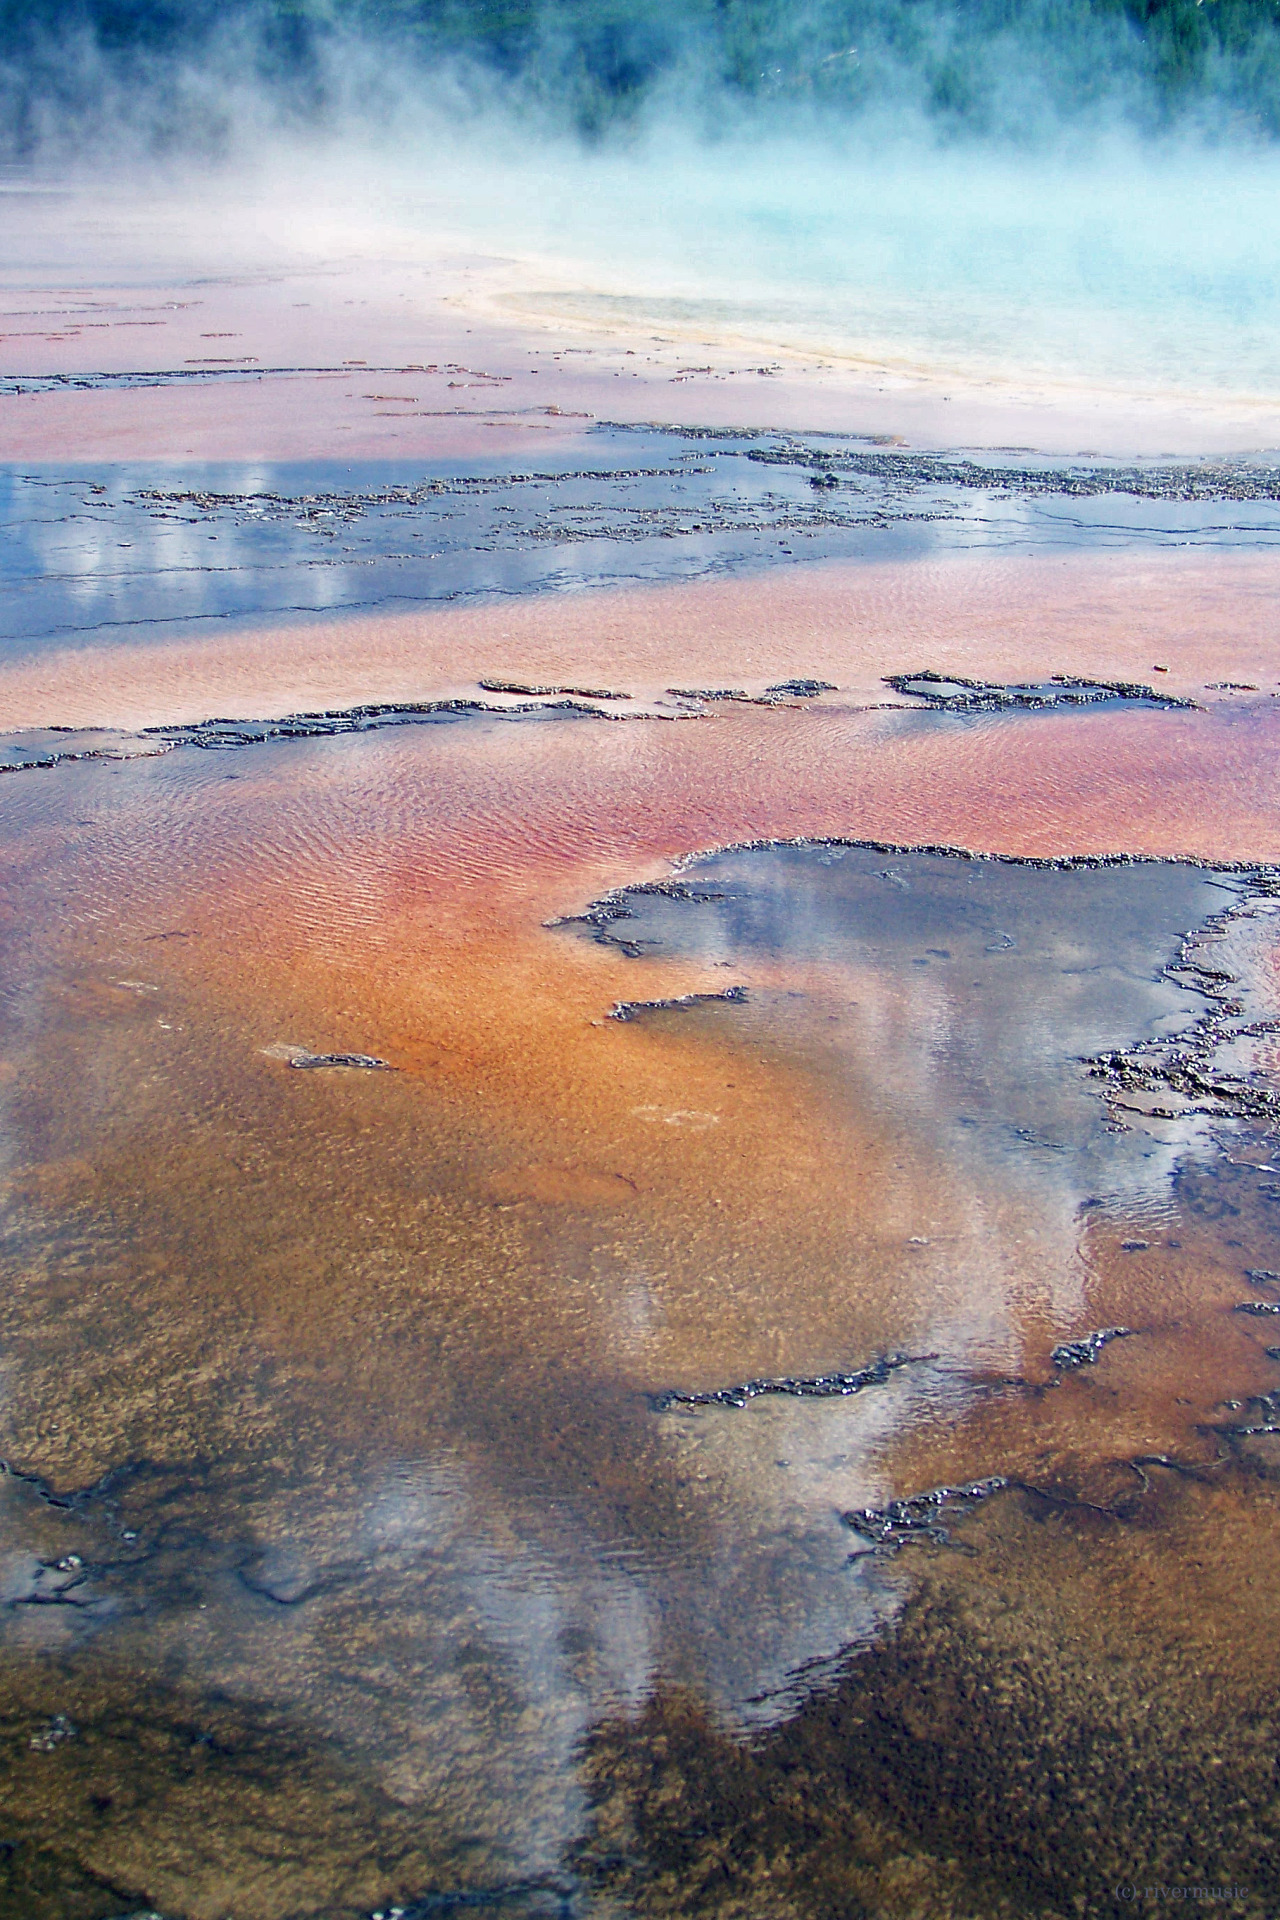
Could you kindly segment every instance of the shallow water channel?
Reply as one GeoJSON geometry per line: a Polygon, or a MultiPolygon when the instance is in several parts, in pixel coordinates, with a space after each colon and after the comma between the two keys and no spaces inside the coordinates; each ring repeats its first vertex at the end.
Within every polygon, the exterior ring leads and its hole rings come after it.
{"type": "Polygon", "coordinates": [[[502,460],[87,464],[0,469],[0,649],[6,657],[207,631],[237,620],[702,577],[817,558],[905,558],[958,549],[1052,552],[1088,548],[1269,548],[1280,536],[1280,471],[1266,460],[1118,463],[993,453],[913,453],[838,435],[620,426],[585,422],[576,445],[518,466],[502,460]]]}

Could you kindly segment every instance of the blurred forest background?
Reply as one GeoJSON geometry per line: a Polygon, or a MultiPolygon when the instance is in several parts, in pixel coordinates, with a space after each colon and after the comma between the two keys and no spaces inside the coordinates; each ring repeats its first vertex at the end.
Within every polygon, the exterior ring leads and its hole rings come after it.
{"type": "Polygon", "coordinates": [[[455,108],[495,104],[590,138],[613,138],[663,112],[691,116],[705,134],[719,118],[763,115],[796,123],[889,114],[924,116],[942,133],[1033,139],[1049,128],[1124,121],[1145,131],[1189,124],[1200,134],[1270,138],[1280,131],[1280,0],[844,0],[0,0],[0,149],[11,158],[111,130],[143,144],[217,146],[251,94],[274,124],[318,125],[337,114],[377,116],[390,100],[447,86],[455,108]]]}

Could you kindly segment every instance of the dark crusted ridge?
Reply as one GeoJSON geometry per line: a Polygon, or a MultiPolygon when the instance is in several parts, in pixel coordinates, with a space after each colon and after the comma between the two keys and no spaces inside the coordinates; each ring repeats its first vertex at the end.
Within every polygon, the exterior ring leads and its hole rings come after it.
{"type": "MultiPolygon", "coordinates": [[[[398,521],[462,504],[475,508],[504,500],[520,514],[515,524],[492,522],[481,535],[479,550],[524,549],[605,540],[614,544],[702,535],[817,535],[957,519],[956,502],[901,498],[890,489],[869,485],[837,492],[810,488],[793,499],[748,473],[746,489],[715,488],[722,475],[714,465],[689,465],[692,455],[679,454],[680,464],[455,473],[360,488],[317,487],[307,491],[137,488],[108,500],[105,487],[90,487],[96,505],[139,512],[159,521],[230,516],[242,527],[284,526],[331,540],[370,517],[386,514],[398,521]],[[671,491],[671,482],[701,481],[692,499],[671,491]]],[[[526,415],[569,417],[556,407],[486,407],[479,411],[487,418],[526,415]]],[[[416,415],[477,417],[477,409],[413,409],[416,415]]],[[[477,525],[466,545],[476,549],[477,525]]]]}
{"type": "MultiPolygon", "coordinates": [[[[328,488],[295,494],[266,489],[240,493],[200,488],[180,489],[140,487],[130,498],[148,508],[175,506],[193,507],[202,512],[234,511],[251,512],[260,518],[284,517],[308,520],[359,520],[371,509],[387,506],[419,506],[440,498],[485,496],[514,487],[582,481],[605,483],[640,480],[668,480],[711,476],[711,468],[647,466],[514,471],[497,474],[463,474],[357,489],[328,488]]],[[[500,410],[505,413],[559,414],[558,409],[535,406],[500,410]]]]}
{"type": "Polygon", "coordinates": [[[546,713],[618,721],[647,718],[675,720],[684,716],[645,709],[635,713],[614,711],[591,703],[597,699],[626,697],[576,690],[564,697],[531,700],[515,707],[477,699],[453,698],[428,701],[361,704],[346,708],[299,712],[266,719],[215,717],[192,723],[161,723],[133,731],[95,727],[50,726],[21,729],[4,737],[20,750],[23,734],[67,743],[31,749],[32,758],[0,764],[0,773],[53,767],[62,763],[99,758],[128,759],[189,746],[207,750],[232,750],[273,740],[319,738],[489,714],[511,719],[546,713]]]}
{"type": "MultiPolygon", "coordinates": [[[[312,377],[320,375],[344,376],[349,379],[467,372],[476,377],[477,371],[454,363],[393,365],[340,364],[272,366],[258,364],[254,357],[246,356],[184,367],[143,370],[27,373],[0,371],[0,394],[16,396],[70,390],[90,391],[153,388],[269,378],[312,377]]],[[[551,414],[566,418],[592,419],[590,415],[543,404],[493,410],[506,413],[551,414]]],[[[480,377],[491,391],[509,382],[510,376],[484,375],[480,377]]],[[[441,408],[432,412],[449,413],[486,412],[490,409],[441,408]]]]}
{"type": "Polygon", "coordinates": [[[642,1001],[617,1001],[606,1017],[619,1022],[627,1022],[646,1012],[687,1009],[703,1004],[720,1002],[743,1003],[749,998],[745,985],[734,985],[720,991],[692,992],[683,995],[642,1001]]]}
{"type": "Polygon", "coordinates": [[[1094,1364],[1107,1344],[1114,1340],[1134,1336],[1137,1330],[1123,1326],[1116,1326],[1092,1332],[1076,1340],[1063,1343],[1053,1349],[1050,1358],[1055,1367],[1064,1371],[1094,1364]]]}
{"type": "Polygon", "coordinates": [[[1116,495],[1171,502],[1254,501],[1280,499],[1280,467],[1241,460],[1132,466],[1080,465],[1039,467],[987,465],[968,458],[941,453],[889,450],[878,452],[818,450],[792,439],[777,448],[749,448],[745,458],[764,465],[808,467],[817,473],[883,480],[907,489],[933,485],[1038,496],[1094,497],[1116,495]]]}
{"type": "Polygon", "coordinates": [[[591,927],[596,944],[616,947],[628,957],[641,957],[645,943],[613,934],[611,930],[615,923],[636,917],[629,903],[632,898],[655,895],[684,901],[703,902],[719,901],[729,897],[720,889],[699,889],[679,880],[638,883],[613,890],[599,900],[590,902],[582,914],[555,917],[542,924],[549,929],[572,925],[591,927]]]}
{"type": "MultiPolygon", "coordinates": [[[[458,363],[377,365],[345,363],[276,366],[259,364],[254,356],[232,356],[224,360],[211,356],[207,363],[156,369],[73,371],[36,373],[0,372],[0,392],[7,395],[34,394],[64,390],[101,390],[143,388],[284,377],[344,376],[349,379],[453,373],[466,373],[489,384],[492,390],[510,382],[510,376],[486,374],[458,363]]],[[[560,414],[569,418],[591,418],[553,406],[535,405],[503,411],[560,414]]]]}
{"type": "Polygon", "coordinates": [[[326,737],[482,713],[512,715],[551,712],[606,718],[620,717],[579,699],[565,697],[526,703],[518,707],[505,707],[474,699],[455,698],[418,702],[361,704],[349,708],[296,713],[269,720],[214,718],[187,725],[159,725],[141,729],[143,735],[161,738],[176,747],[186,745],[209,749],[224,749],[257,744],[273,739],[326,737]]]}
{"type": "Polygon", "coordinates": [[[378,1057],[360,1053],[313,1053],[298,1048],[286,1062],[291,1069],[308,1070],[327,1068],[347,1068],[380,1071],[395,1071],[390,1062],[378,1057]]]}
{"type": "MultiPolygon", "coordinates": [[[[633,697],[615,690],[569,685],[539,685],[485,678],[477,682],[482,691],[525,697],[521,705],[501,705],[483,699],[455,697],[414,701],[362,703],[342,708],[302,711],[269,718],[212,717],[191,723],[159,723],[135,730],[55,725],[18,729],[0,739],[10,754],[29,753],[29,758],[0,760],[0,773],[53,767],[62,763],[93,759],[128,759],[189,746],[207,750],[231,750],[272,740],[317,738],[490,714],[508,719],[548,714],[619,721],[683,719],[688,713],[645,705],[620,712],[613,704],[633,697]],[[24,735],[44,744],[26,747],[24,735]]],[[[731,696],[765,706],[830,690],[829,683],[806,679],[780,683],[760,696],[731,696]]]]}
{"type": "Polygon", "coordinates": [[[1123,1111],[1144,1111],[1153,1117],[1172,1118],[1193,1114],[1217,1117],[1274,1120],[1280,1118],[1280,1092],[1215,1068],[1215,1056],[1225,1043],[1280,1032],[1280,1020],[1244,1020],[1245,1007],[1233,994],[1239,983],[1230,973],[1202,964],[1195,956],[1204,935],[1227,924],[1257,898],[1280,898],[1280,868],[1262,865],[1243,869],[1228,863],[1213,863],[1219,871],[1245,871],[1252,893],[1245,900],[1217,914],[1182,939],[1177,959],[1165,970],[1170,977],[1187,976],[1196,989],[1213,1003],[1209,1012],[1180,1034],[1102,1053],[1085,1063],[1091,1077],[1104,1081],[1113,1118],[1123,1111]],[[1177,1104],[1135,1110],[1124,1095],[1163,1095],[1177,1104]]]}
{"type": "Polygon", "coordinates": [[[569,695],[584,699],[617,701],[631,699],[631,695],[613,690],[567,685],[539,685],[506,680],[490,679],[480,679],[477,683],[482,690],[541,698],[556,695],[569,695]]]}
{"type": "MultiPolygon", "coordinates": [[[[632,696],[609,689],[485,679],[477,683],[481,690],[526,697],[523,706],[499,706],[489,701],[456,697],[422,701],[363,703],[343,708],[302,711],[269,718],[212,717],[193,723],[158,723],[134,731],[106,727],[53,725],[18,729],[6,736],[9,754],[30,753],[30,758],[0,760],[0,774],[98,758],[126,759],[186,746],[223,751],[279,739],[324,737],[489,713],[511,718],[526,714],[558,713],[614,720],[690,718],[689,713],[645,705],[622,712],[609,703],[629,700],[632,696]],[[23,735],[42,740],[47,744],[26,748],[23,735]]],[[[837,688],[818,678],[800,677],[773,684],[757,695],[738,688],[670,688],[668,693],[690,703],[722,701],[769,707],[809,700],[837,688]]],[[[1054,698],[1022,697],[1026,690],[997,688],[927,672],[885,677],[890,685],[926,680],[981,689],[972,700],[923,697],[924,706],[973,710],[983,706],[1052,706],[1054,698]]],[[[1117,697],[1150,700],[1167,707],[1194,707],[1195,703],[1124,683],[1069,682],[1062,676],[1064,687],[1077,685],[1086,690],[1078,696],[1064,692],[1062,700],[1087,703],[1117,697]]],[[[824,842],[753,842],[759,845],[804,844],[872,845],[843,839],[824,842]]],[[[963,849],[885,847],[884,851],[964,853],[963,849]]]]}
{"type": "Polygon", "coordinates": [[[850,1397],[870,1387],[885,1384],[896,1371],[909,1365],[935,1359],[937,1355],[914,1355],[890,1354],[876,1359],[863,1369],[805,1377],[760,1377],[732,1387],[701,1391],[669,1389],[648,1397],[654,1412],[663,1412],[676,1405],[743,1407],[753,1398],[770,1395],[810,1398],[850,1397]]]}
{"type": "Polygon", "coordinates": [[[1019,1483],[999,1474],[959,1485],[945,1485],[917,1495],[892,1500],[883,1507],[848,1510],[841,1517],[852,1530],[871,1543],[872,1552],[891,1554],[907,1544],[927,1540],[941,1545],[950,1543],[950,1531],[946,1522],[963,1519],[989,1497],[1019,1483]]]}
{"type": "Polygon", "coordinates": [[[1037,711],[1097,704],[1114,700],[1152,704],[1169,709],[1199,710],[1197,701],[1163,693],[1150,685],[1120,681],[1105,681],[1055,673],[1044,683],[996,683],[926,669],[914,673],[897,672],[882,676],[884,684],[935,709],[956,712],[986,712],[1016,709],[1037,711]],[[957,693],[932,692],[930,688],[963,688],[957,693]]]}
{"type": "Polygon", "coordinates": [[[128,389],[271,377],[340,374],[363,377],[381,374],[398,374],[422,370],[387,366],[346,367],[340,364],[317,366],[263,366],[247,361],[232,365],[124,371],[58,372],[38,374],[0,373],[0,394],[17,395],[70,390],[128,389]]]}
{"type": "MultiPolygon", "coordinates": [[[[945,1485],[914,1495],[891,1500],[882,1507],[846,1510],[840,1517],[851,1530],[870,1543],[869,1552],[890,1555],[907,1545],[925,1543],[951,1545],[951,1524],[965,1520],[990,1497],[1011,1490],[1057,1507],[1082,1508],[1122,1522],[1132,1517],[1127,1501],[1104,1506],[1068,1489],[1040,1486],[1016,1476],[998,1473],[968,1482],[945,1485]]],[[[1132,1471],[1145,1492],[1151,1487],[1146,1468],[1159,1467],[1180,1476],[1203,1483],[1210,1481],[1216,1468],[1183,1462],[1164,1453],[1126,1456],[1109,1464],[1132,1471]]],[[[1264,1417],[1260,1422],[1237,1427],[1223,1426],[1211,1430],[1228,1439],[1280,1430],[1273,1423],[1280,1412],[1280,1396],[1254,1396],[1247,1404],[1258,1407],[1264,1417]]]]}
{"type": "MultiPolygon", "coordinates": [[[[1244,1438],[1261,1435],[1272,1435],[1280,1433],[1280,1392],[1250,1395],[1243,1404],[1249,1416],[1244,1422],[1226,1423],[1210,1429],[1229,1438],[1244,1438]]],[[[1232,1408],[1239,1407],[1240,1402],[1231,1402],[1232,1408]]]]}
{"type": "Polygon", "coordinates": [[[837,690],[835,684],[811,677],[800,677],[769,685],[761,694],[753,695],[741,688],[694,688],[670,687],[665,690],[675,698],[691,701],[721,701],[764,706],[773,706],[800,699],[812,699],[825,692],[837,690]]]}
{"type": "MultiPolygon", "coordinates": [[[[719,843],[679,855],[670,863],[677,874],[701,862],[717,856],[774,849],[843,848],[893,856],[924,855],[1047,871],[1081,871],[1133,866],[1180,866],[1257,878],[1264,898],[1273,891],[1280,898],[1280,866],[1265,861],[1210,858],[1193,854],[1140,854],[1121,852],[1043,856],[1009,854],[979,850],[951,843],[901,842],[845,835],[799,835],[760,837],[742,841],[719,843]]],[[[626,895],[668,890],[672,883],[660,882],[615,888],[592,905],[593,910],[624,899],[626,895]]]]}
{"type": "MultiPolygon", "coordinates": [[[[847,1397],[871,1386],[884,1384],[894,1372],[905,1366],[937,1361],[938,1353],[911,1355],[895,1353],[879,1356],[862,1369],[811,1376],[760,1377],[734,1386],[711,1390],[667,1390],[648,1396],[653,1411],[662,1412],[675,1405],[719,1405],[743,1408],[753,1398],[772,1394],[809,1398],[847,1397]]],[[[1116,1339],[1134,1336],[1138,1330],[1126,1327],[1104,1328],[1055,1347],[1050,1360],[1062,1372],[1095,1363],[1106,1345],[1116,1339]]],[[[1047,1387],[1059,1384],[1055,1380],[1046,1383],[1047,1387]]]]}

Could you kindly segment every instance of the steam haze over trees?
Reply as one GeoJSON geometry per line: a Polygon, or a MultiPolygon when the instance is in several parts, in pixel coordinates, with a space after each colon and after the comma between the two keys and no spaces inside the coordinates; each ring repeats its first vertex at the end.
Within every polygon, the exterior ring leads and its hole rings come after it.
{"type": "Polygon", "coordinates": [[[140,145],[216,148],[235,116],[231,93],[250,94],[276,123],[315,126],[337,114],[378,119],[388,97],[448,85],[456,106],[493,104],[596,139],[622,135],[650,115],[675,112],[710,132],[718,121],[763,116],[795,125],[889,114],[922,118],[942,133],[1037,139],[1049,128],[1127,123],[1146,132],[1186,126],[1203,135],[1272,138],[1280,129],[1280,0],[971,0],[950,7],[935,0],[684,0],[677,8],[667,0],[0,0],[0,141],[11,159],[122,128],[140,145]]]}

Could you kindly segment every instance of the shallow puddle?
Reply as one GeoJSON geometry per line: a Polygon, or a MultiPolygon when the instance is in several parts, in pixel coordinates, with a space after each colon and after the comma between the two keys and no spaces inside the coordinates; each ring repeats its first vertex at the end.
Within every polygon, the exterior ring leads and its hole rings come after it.
{"type": "Polygon", "coordinates": [[[864,831],[870,791],[936,847],[949,799],[918,776],[951,749],[955,804],[980,817],[984,783],[1072,729],[1241,729],[1201,714],[832,715],[741,709],[699,758],[685,729],[495,719],[39,771],[7,782],[3,942],[5,1159],[4,1795],[14,1913],[281,1916],[465,1910],[464,1896],[502,1914],[1118,1912],[1120,1879],[1235,1877],[1258,1916],[1274,1909],[1269,1560],[1280,1290],[1266,1100],[1275,1088],[1274,874],[1217,861],[985,859],[828,837],[864,831]],[[744,846],[653,873],[755,808],[807,843],[744,846]],[[760,771],[753,797],[715,786],[725,741],[760,771]],[[788,770],[814,756],[851,772],[809,802],[788,770]]]}

